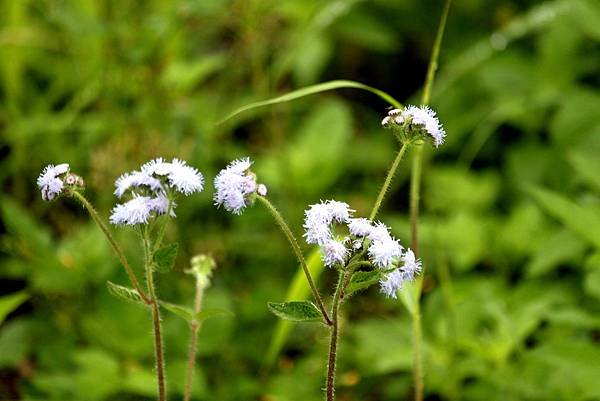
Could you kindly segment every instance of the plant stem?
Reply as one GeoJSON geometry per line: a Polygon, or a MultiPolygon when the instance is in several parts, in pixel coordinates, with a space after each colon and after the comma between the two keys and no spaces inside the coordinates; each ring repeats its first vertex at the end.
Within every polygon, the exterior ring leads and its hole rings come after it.
{"type": "Polygon", "coordinates": [[[338,315],[341,298],[347,272],[341,270],[334,295],[331,314],[332,320],[329,351],[328,358],[328,363],[326,383],[326,401],[333,401],[335,398],[335,379],[336,371],[337,349],[339,338],[339,326],[338,315]]]}
{"type": "Polygon", "coordinates": [[[333,324],[326,310],[323,302],[309,270],[305,259],[294,235],[282,216],[267,198],[259,195],[257,198],[269,211],[272,215],[287,238],[298,259],[300,264],[302,267],[311,289],[318,306],[323,316],[325,322],[329,327],[333,324]]]}
{"type": "Polygon", "coordinates": [[[383,185],[377,197],[376,201],[369,217],[370,220],[373,220],[376,216],[380,208],[384,198],[388,190],[392,180],[396,172],[400,162],[405,152],[409,145],[409,142],[404,141],[400,149],[389,170],[383,185]]]}
{"type": "Polygon", "coordinates": [[[151,260],[152,256],[150,252],[151,247],[148,239],[147,226],[144,226],[142,230],[145,256],[145,267],[148,292],[150,296],[152,313],[153,328],[155,355],[159,401],[166,401],[166,387],[164,359],[164,353],[161,329],[161,319],[158,301],[155,290],[152,265],[151,260]]]}
{"type": "Polygon", "coordinates": [[[170,198],[169,200],[167,210],[165,215],[164,216],[164,221],[161,226],[159,230],[160,230],[156,241],[154,245],[154,252],[156,252],[161,245],[163,240],[166,229],[166,227],[168,223],[173,206],[173,202],[170,198]]]}
{"type": "MultiPolygon", "coordinates": [[[[191,388],[192,384],[196,353],[196,348],[198,332],[202,323],[195,319],[194,318],[190,324],[191,337],[188,356],[186,380],[184,396],[184,401],[189,401],[191,396],[191,388]]],[[[196,279],[196,288],[194,304],[194,315],[196,315],[200,312],[201,308],[204,286],[201,280],[196,279]]]]}
{"type": "MultiPolygon", "coordinates": [[[[415,401],[422,401],[424,384],[422,344],[422,335],[420,305],[420,299],[422,287],[422,276],[418,279],[415,305],[415,309],[412,315],[413,338],[414,344],[414,356],[413,369],[415,385],[415,401]]],[[[411,238],[411,243],[412,249],[416,256],[419,256],[418,224],[420,191],[423,145],[417,144],[415,150],[412,166],[411,177],[410,204],[411,238]]],[[[438,64],[438,60],[443,36],[451,2],[451,0],[445,0],[444,6],[438,27],[431,55],[421,101],[422,105],[427,105],[430,101],[432,88],[438,64]]]]}
{"type": "Polygon", "coordinates": [[[76,191],[71,192],[75,198],[80,201],[105,236],[114,251],[117,255],[129,278],[134,288],[139,294],[146,304],[151,305],[151,300],[141,288],[132,268],[129,264],[123,251],[110,232],[91,203],[81,194],[76,191]]]}
{"type": "Polygon", "coordinates": [[[423,400],[423,389],[424,385],[423,380],[423,372],[422,349],[422,338],[421,317],[419,304],[417,302],[415,311],[412,315],[413,343],[414,341],[414,359],[413,363],[415,382],[415,400],[423,400]]]}

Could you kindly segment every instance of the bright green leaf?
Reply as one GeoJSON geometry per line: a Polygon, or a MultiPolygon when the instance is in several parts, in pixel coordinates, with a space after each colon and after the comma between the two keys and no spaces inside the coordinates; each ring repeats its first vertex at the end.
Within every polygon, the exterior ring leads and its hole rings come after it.
{"type": "Polygon", "coordinates": [[[4,321],[7,315],[13,311],[20,305],[30,297],[24,290],[4,296],[0,297],[0,325],[4,321]]]}

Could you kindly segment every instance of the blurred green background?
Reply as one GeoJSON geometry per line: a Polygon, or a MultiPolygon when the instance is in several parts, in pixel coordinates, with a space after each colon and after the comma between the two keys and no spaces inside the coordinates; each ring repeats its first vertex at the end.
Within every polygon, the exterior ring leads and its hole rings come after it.
{"type": "MultiPolygon", "coordinates": [[[[182,272],[192,254],[209,252],[219,261],[213,284],[206,294],[206,306],[229,308],[236,317],[208,320],[200,332],[194,400],[313,401],[322,398],[328,332],[317,324],[295,325],[273,365],[265,359],[277,321],[267,310],[266,301],[283,301],[297,266],[290,248],[266,211],[258,205],[237,217],[212,207],[212,178],[233,157],[252,156],[260,182],[268,184],[270,196],[299,236],[305,206],[330,197],[348,202],[363,216],[367,215],[397,148],[394,137],[379,127],[388,105],[368,92],[340,90],[246,113],[222,125],[214,124],[236,107],[329,79],[352,79],[383,89],[402,101],[417,103],[443,2],[439,1],[393,0],[177,0],[1,0],[0,5],[0,245],[0,296],[26,290],[26,300],[15,309],[0,297],[0,315],[10,312],[0,327],[0,400],[147,400],[155,396],[150,318],[145,310],[112,298],[106,291],[105,280],[127,285],[126,277],[98,229],[74,201],[43,202],[34,181],[45,164],[66,162],[87,180],[87,195],[106,219],[114,203],[113,182],[121,174],[156,156],[184,158],[203,172],[209,184],[203,193],[181,201],[168,237],[181,240],[175,271],[158,277],[161,299],[192,304],[193,280],[182,272]]],[[[468,0],[452,4],[432,101],[448,133],[446,145],[425,154],[421,240],[426,274],[424,286],[425,387],[427,400],[600,400],[600,82],[600,3],[596,0],[519,1],[468,0]]],[[[337,395],[340,401],[407,400],[412,395],[410,322],[400,302],[386,299],[373,287],[345,307],[337,395]]],[[[188,332],[186,323],[173,315],[164,315],[170,399],[182,398],[188,332]]],[[[408,246],[408,161],[404,161],[380,216],[408,246]]],[[[133,230],[113,229],[139,267],[141,254],[133,230]]],[[[326,270],[318,282],[323,291],[333,288],[335,275],[326,270]]]]}

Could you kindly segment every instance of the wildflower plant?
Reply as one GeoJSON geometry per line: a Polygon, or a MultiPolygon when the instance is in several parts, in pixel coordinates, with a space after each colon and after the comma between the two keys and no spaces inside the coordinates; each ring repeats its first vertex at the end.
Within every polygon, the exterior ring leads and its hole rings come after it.
{"type": "Polygon", "coordinates": [[[172,269],[177,253],[178,243],[164,244],[166,228],[170,221],[176,217],[177,200],[183,196],[190,196],[203,190],[204,186],[204,177],[199,171],[182,160],[176,158],[169,161],[162,158],[157,158],[142,165],[138,170],[125,173],[116,180],[114,193],[121,203],[115,205],[110,216],[110,223],[119,227],[130,226],[139,236],[144,256],[143,270],[146,284],[145,290],[138,280],[135,270],[128,261],[124,252],[96,210],[83,194],[85,187],[83,178],[71,172],[68,164],[48,165],[39,176],[37,181],[43,200],[51,201],[61,197],[72,197],[81,203],[104,234],[128,275],[132,288],[107,281],[109,293],[119,298],[142,305],[150,310],[152,321],[158,393],[158,400],[163,401],[167,399],[163,337],[161,323],[161,307],[183,318],[189,323],[191,335],[187,376],[184,399],[190,400],[191,382],[196,352],[196,339],[202,319],[227,313],[220,310],[202,310],[201,304],[204,291],[209,285],[215,262],[209,256],[201,255],[192,258],[190,268],[185,272],[195,277],[196,289],[193,309],[158,299],[154,273],[167,273],[172,269]]]}

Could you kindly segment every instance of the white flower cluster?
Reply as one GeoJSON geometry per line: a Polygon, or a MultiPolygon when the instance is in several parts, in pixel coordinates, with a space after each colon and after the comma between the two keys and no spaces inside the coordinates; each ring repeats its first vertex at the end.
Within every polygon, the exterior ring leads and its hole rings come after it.
{"type": "Polygon", "coordinates": [[[169,163],[160,157],[144,164],[139,171],[127,172],[116,180],[114,194],[121,199],[126,193],[130,193],[132,197],[129,201],[115,206],[110,217],[111,224],[120,225],[129,225],[146,224],[152,215],[161,215],[166,214],[171,203],[170,216],[175,216],[173,209],[176,205],[173,200],[169,198],[169,194],[174,195],[178,193],[185,195],[190,195],[203,189],[204,179],[202,175],[196,168],[188,166],[186,162],[175,158],[169,163]]]}
{"type": "Polygon", "coordinates": [[[397,292],[403,285],[407,281],[413,280],[415,275],[420,272],[421,266],[420,260],[416,260],[413,252],[409,248],[405,253],[399,241],[391,236],[388,227],[381,222],[373,223],[365,218],[352,218],[353,211],[347,203],[329,200],[311,206],[305,211],[304,234],[307,243],[320,245],[323,255],[324,264],[331,267],[336,264],[343,264],[353,250],[361,249],[363,243],[368,244],[367,254],[371,263],[379,269],[390,270],[380,282],[381,291],[389,297],[395,298],[397,292]],[[336,240],[332,232],[333,223],[346,224],[352,237],[347,237],[341,240],[336,240]],[[345,247],[350,242],[352,250],[345,247]]]}
{"type": "Polygon", "coordinates": [[[235,214],[241,214],[244,208],[251,204],[252,200],[252,195],[257,194],[265,197],[267,193],[267,187],[263,184],[257,184],[256,179],[256,175],[249,170],[253,162],[247,157],[232,161],[228,166],[220,171],[214,180],[214,184],[216,191],[213,196],[214,204],[218,207],[223,206],[226,210],[235,214]]]}
{"type": "Polygon", "coordinates": [[[387,116],[382,120],[382,125],[385,127],[390,127],[396,125],[402,125],[407,122],[425,131],[433,140],[435,146],[437,147],[444,142],[446,135],[445,131],[434,111],[427,106],[417,106],[409,105],[402,110],[398,109],[393,109],[389,111],[387,116]]]}
{"type": "Polygon", "coordinates": [[[64,183],[63,179],[69,170],[69,164],[65,163],[54,166],[51,164],[46,166],[40,175],[37,180],[37,184],[41,191],[42,199],[48,201],[55,199],[62,191],[64,187],[64,183]]]}

